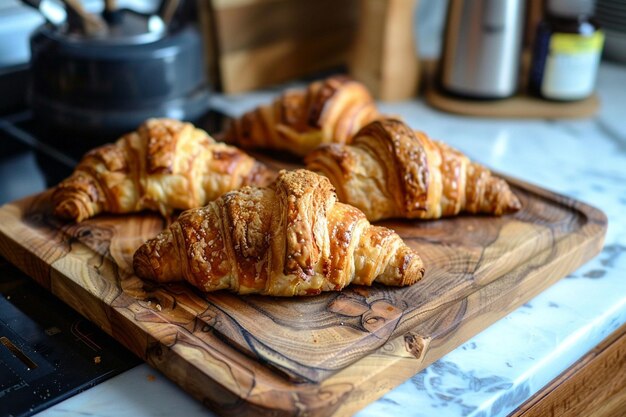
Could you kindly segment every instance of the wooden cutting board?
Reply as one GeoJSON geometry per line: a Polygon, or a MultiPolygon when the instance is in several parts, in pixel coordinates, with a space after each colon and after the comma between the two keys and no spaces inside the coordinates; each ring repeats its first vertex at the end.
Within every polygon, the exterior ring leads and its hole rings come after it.
{"type": "Polygon", "coordinates": [[[597,254],[602,246],[607,224],[605,215],[595,208],[520,181],[509,179],[524,206],[516,215],[500,217],[466,216],[436,221],[391,221],[379,223],[397,231],[422,256],[427,268],[423,281],[406,288],[352,287],[341,293],[328,293],[313,297],[288,299],[256,296],[239,296],[223,292],[205,295],[185,284],[157,285],[137,279],[131,268],[134,249],[165,226],[158,215],[101,216],[78,224],[64,224],[52,217],[48,192],[0,207],[0,253],[41,284],[221,415],[305,415],[310,416],[351,415],[525,302],[597,254]]]}

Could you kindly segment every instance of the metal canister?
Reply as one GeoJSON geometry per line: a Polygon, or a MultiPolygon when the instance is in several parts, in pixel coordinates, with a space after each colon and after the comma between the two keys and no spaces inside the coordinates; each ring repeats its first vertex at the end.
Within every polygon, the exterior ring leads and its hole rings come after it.
{"type": "Polygon", "coordinates": [[[440,78],[441,86],[448,92],[468,97],[487,99],[505,98],[514,94],[518,87],[524,16],[524,0],[451,0],[449,6],[440,78]]]}

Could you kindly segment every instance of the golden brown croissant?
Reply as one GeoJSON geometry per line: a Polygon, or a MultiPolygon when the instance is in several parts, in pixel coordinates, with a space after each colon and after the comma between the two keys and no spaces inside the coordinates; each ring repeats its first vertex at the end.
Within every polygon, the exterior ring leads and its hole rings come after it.
{"type": "Polygon", "coordinates": [[[225,192],[250,184],[264,185],[271,182],[273,176],[267,168],[237,148],[216,142],[204,131],[195,127],[191,124],[169,119],[149,119],[135,131],[125,135],[113,144],[108,144],[88,152],[77,166],[73,174],[58,185],[52,197],[55,208],[55,215],[80,222],[101,212],[124,213],[153,210],[168,214],[177,209],[187,209],[202,206],[225,192]]]}
{"type": "Polygon", "coordinates": [[[256,293],[277,296],[312,295],[325,291],[340,290],[349,284],[371,285],[374,280],[386,285],[401,286],[413,284],[423,276],[423,265],[419,256],[403,242],[397,234],[389,229],[370,225],[362,212],[352,206],[336,202],[336,195],[328,179],[306,170],[281,171],[275,183],[266,188],[247,187],[225,194],[205,207],[184,212],[170,227],[138,249],[134,256],[134,270],[139,277],[164,282],[185,280],[204,291],[226,289],[243,294],[256,293]]]}
{"type": "Polygon", "coordinates": [[[504,180],[495,176],[485,167],[471,161],[460,152],[440,142],[431,140],[423,132],[414,132],[402,122],[394,119],[386,119],[369,124],[356,134],[351,145],[330,144],[321,146],[306,157],[305,161],[309,169],[327,176],[336,188],[340,201],[356,206],[364,212],[370,221],[393,217],[431,219],[456,215],[461,211],[499,215],[521,209],[521,203],[504,180]]]}
{"type": "Polygon", "coordinates": [[[345,143],[363,126],[379,117],[374,100],[364,85],[343,76],[336,76],[311,83],[306,90],[290,90],[281,95],[270,105],[261,106],[245,114],[231,124],[224,137],[224,141],[248,148],[263,148],[289,151],[297,155],[304,156],[320,144],[332,142],[345,143]]]}

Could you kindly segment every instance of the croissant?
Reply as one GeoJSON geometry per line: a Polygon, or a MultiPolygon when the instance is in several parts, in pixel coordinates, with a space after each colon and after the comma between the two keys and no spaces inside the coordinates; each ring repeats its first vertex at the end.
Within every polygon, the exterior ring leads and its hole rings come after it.
{"type": "Polygon", "coordinates": [[[288,151],[297,155],[304,156],[320,144],[332,142],[345,143],[363,126],[379,117],[375,102],[365,86],[344,76],[336,76],[314,82],[305,90],[290,90],[280,96],[270,105],[261,106],[245,114],[231,124],[224,137],[224,141],[248,148],[262,148],[288,151]]]}
{"type": "Polygon", "coordinates": [[[330,144],[321,146],[305,158],[307,168],[328,177],[337,190],[339,200],[357,207],[362,210],[370,221],[396,217],[415,219],[434,219],[458,214],[462,211],[470,213],[485,213],[497,215],[513,212],[521,208],[520,202],[505,181],[493,175],[486,167],[470,161],[465,155],[441,142],[431,140],[423,132],[414,132],[402,122],[394,119],[386,119],[370,123],[356,134],[351,145],[330,144]]]}
{"type": "Polygon", "coordinates": [[[116,213],[126,213],[144,210],[154,210],[166,215],[177,209],[187,209],[201,206],[228,191],[250,184],[267,185],[273,178],[270,170],[237,148],[216,142],[204,131],[195,127],[191,124],[169,119],[149,119],[134,132],[128,133],[113,144],[108,144],[88,152],[82,159],[71,176],[57,186],[52,196],[55,216],[79,222],[103,212],[116,213]]]}
{"type": "Polygon", "coordinates": [[[226,289],[242,294],[254,293],[276,296],[313,295],[325,291],[337,291],[350,284],[370,285],[375,281],[386,285],[401,286],[413,284],[423,276],[424,269],[421,258],[402,241],[396,233],[386,228],[370,225],[362,212],[352,206],[336,202],[336,195],[328,179],[306,170],[281,171],[275,183],[266,188],[246,187],[225,194],[205,207],[186,211],[167,229],[153,239],[148,241],[135,252],[133,263],[135,273],[141,278],[164,282],[185,280],[203,291],[226,289]]]}

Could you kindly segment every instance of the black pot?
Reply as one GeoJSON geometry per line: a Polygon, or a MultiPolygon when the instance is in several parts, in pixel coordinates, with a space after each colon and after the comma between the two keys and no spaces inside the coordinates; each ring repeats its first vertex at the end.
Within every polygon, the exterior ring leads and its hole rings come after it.
{"type": "Polygon", "coordinates": [[[152,117],[169,117],[194,121],[208,109],[209,93],[205,72],[201,39],[196,27],[188,26],[175,32],[161,35],[148,34],[128,36],[124,34],[116,36],[92,38],[64,32],[63,28],[57,28],[44,24],[31,36],[31,103],[35,118],[48,126],[72,132],[111,137],[134,129],[146,119],[152,117]]]}

